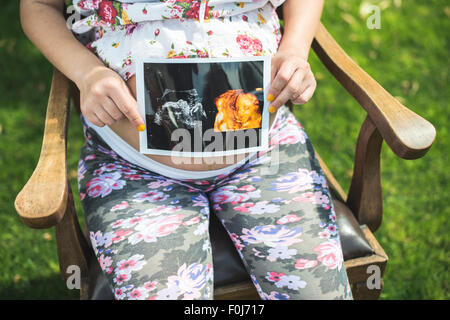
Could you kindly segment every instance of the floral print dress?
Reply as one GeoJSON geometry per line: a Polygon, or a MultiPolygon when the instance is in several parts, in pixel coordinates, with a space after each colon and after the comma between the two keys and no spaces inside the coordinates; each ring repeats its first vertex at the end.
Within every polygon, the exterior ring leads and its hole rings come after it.
{"type": "Polygon", "coordinates": [[[236,57],[262,55],[275,55],[281,38],[279,20],[275,9],[285,0],[245,0],[241,2],[226,0],[115,0],[73,0],[73,4],[81,19],[75,19],[70,28],[77,35],[87,37],[86,45],[109,67],[117,72],[127,81],[135,72],[135,59],[152,57],[159,58],[224,57],[236,57]]]}

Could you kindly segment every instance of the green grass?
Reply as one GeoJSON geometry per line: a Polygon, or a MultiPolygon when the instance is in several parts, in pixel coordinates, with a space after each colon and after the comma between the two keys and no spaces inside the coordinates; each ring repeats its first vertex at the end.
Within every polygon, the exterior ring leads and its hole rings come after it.
{"type": "MultiPolygon", "coordinates": [[[[425,157],[415,161],[398,159],[384,143],[382,151],[382,174],[384,209],[383,223],[375,235],[390,258],[384,279],[385,285],[381,299],[449,299],[449,224],[448,185],[449,175],[447,153],[449,149],[448,112],[449,91],[448,86],[448,43],[450,6],[446,0],[424,1],[414,0],[402,1],[398,0],[370,1],[383,6],[381,30],[369,30],[360,11],[361,1],[338,0],[326,2],[323,18],[324,24],[352,58],[409,108],[433,123],[437,130],[437,140],[425,157]]],[[[68,291],[60,277],[53,230],[33,230],[26,227],[16,214],[13,204],[14,198],[33,171],[39,155],[52,67],[24,36],[19,25],[17,1],[8,1],[2,5],[0,24],[0,65],[1,69],[0,98],[0,299],[20,298],[67,299],[77,298],[78,291],[68,291]]],[[[318,88],[311,102],[296,109],[296,114],[306,129],[314,145],[345,190],[349,187],[352,171],[355,142],[366,113],[344,90],[311,53],[311,63],[318,80],[318,88]]],[[[79,121],[76,114],[71,115],[68,152],[72,188],[76,190],[76,165],[83,140],[79,121]]],[[[77,198],[77,212],[81,212],[77,198]]]]}

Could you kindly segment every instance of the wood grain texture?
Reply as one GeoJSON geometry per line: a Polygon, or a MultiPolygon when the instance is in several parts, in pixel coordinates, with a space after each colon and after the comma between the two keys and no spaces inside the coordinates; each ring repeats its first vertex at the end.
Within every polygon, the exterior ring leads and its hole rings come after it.
{"type": "Polygon", "coordinates": [[[69,81],[62,73],[55,69],[53,75],[45,123],[45,127],[43,141],[39,161],[31,177],[15,199],[15,208],[19,215],[26,225],[32,228],[48,228],[57,224],[62,218],[66,210],[67,199],[68,195],[67,180],[66,145],[67,125],[69,114],[68,97],[69,81]]]}
{"type": "Polygon", "coordinates": [[[364,224],[368,226],[373,233],[381,226],[383,205],[380,165],[380,157],[382,144],[383,140],[374,124],[370,118],[366,117],[359,134],[356,147],[353,174],[347,200],[347,205],[354,214],[359,224],[364,224]]]}
{"type": "Polygon", "coordinates": [[[312,46],[316,54],[328,69],[343,86],[359,103],[364,108],[386,142],[396,155],[405,159],[414,159],[423,157],[434,142],[436,135],[436,130],[432,124],[407,108],[391,95],[351,59],[336,42],[324,26],[320,24],[317,31],[312,46]]]}
{"type": "Polygon", "coordinates": [[[76,266],[80,269],[81,283],[81,299],[87,299],[89,276],[89,264],[88,262],[93,260],[92,257],[94,253],[83,233],[80,227],[77,217],[74,204],[73,196],[69,181],[66,180],[68,192],[67,208],[62,220],[55,226],[55,235],[61,276],[65,282],[72,273],[67,273],[67,268],[70,266],[76,266]]]}
{"type": "Polygon", "coordinates": [[[214,289],[214,300],[261,300],[260,296],[259,296],[253,283],[251,280],[235,284],[223,286],[214,289]]]}
{"type": "Polygon", "coordinates": [[[354,300],[378,300],[384,285],[384,283],[382,279],[381,279],[379,288],[372,288],[368,289],[366,281],[362,282],[353,284],[352,288],[352,292],[354,300]]]}

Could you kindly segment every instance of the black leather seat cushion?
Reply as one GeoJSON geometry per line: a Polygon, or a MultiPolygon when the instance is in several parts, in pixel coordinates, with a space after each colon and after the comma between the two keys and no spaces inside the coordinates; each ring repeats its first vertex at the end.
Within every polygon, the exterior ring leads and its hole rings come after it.
{"type": "MultiPolygon", "coordinates": [[[[211,214],[209,231],[210,235],[213,255],[214,283],[215,287],[237,283],[249,280],[249,276],[232,241],[219,220],[214,214],[211,214]]],[[[349,208],[341,201],[333,199],[344,257],[345,261],[353,258],[362,257],[373,254],[373,250],[368,243],[358,223],[349,208]]],[[[113,299],[113,296],[104,277],[99,268],[94,267],[90,278],[92,291],[90,295],[91,299],[113,299]]]]}

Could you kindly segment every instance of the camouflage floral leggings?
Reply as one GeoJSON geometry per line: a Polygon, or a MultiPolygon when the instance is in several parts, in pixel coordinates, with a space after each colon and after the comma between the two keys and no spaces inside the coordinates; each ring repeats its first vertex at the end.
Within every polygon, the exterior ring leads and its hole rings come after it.
{"type": "Polygon", "coordinates": [[[119,156],[91,129],[84,125],[86,142],[82,149],[78,172],[79,190],[93,249],[117,299],[213,299],[213,267],[208,228],[210,214],[216,214],[231,238],[259,294],[262,299],[353,299],[345,270],[334,209],[324,175],[316,157],[313,147],[302,126],[287,107],[282,107],[269,133],[269,149],[228,174],[206,179],[171,179],[128,162],[119,156]]]}

